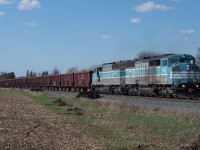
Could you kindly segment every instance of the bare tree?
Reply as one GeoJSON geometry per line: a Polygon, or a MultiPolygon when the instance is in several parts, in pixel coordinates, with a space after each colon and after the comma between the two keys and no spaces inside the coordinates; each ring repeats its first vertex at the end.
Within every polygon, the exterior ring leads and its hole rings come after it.
{"type": "Polygon", "coordinates": [[[98,66],[96,65],[91,65],[88,69],[88,70],[92,71],[98,66]]]}
{"type": "Polygon", "coordinates": [[[78,67],[72,67],[68,69],[67,72],[68,73],[78,72],[78,67]]]}
{"type": "Polygon", "coordinates": [[[137,55],[138,58],[141,59],[145,57],[150,57],[160,55],[162,54],[160,52],[152,51],[140,51],[137,55]]]}
{"type": "Polygon", "coordinates": [[[196,63],[199,67],[200,65],[200,46],[197,50],[196,61],[196,63]]]}

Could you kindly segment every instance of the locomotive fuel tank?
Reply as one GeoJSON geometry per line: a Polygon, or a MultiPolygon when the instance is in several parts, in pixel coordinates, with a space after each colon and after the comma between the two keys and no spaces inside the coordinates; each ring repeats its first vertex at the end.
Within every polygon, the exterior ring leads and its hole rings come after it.
{"type": "Polygon", "coordinates": [[[154,96],[155,95],[154,90],[154,88],[152,87],[141,87],[139,91],[140,96],[141,95],[154,96]]]}

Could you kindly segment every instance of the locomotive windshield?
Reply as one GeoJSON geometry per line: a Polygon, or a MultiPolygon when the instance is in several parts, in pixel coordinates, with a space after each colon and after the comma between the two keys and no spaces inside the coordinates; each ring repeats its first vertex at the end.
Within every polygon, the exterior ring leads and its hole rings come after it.
{"type": "Polygon", "coordinates": [[[194,62],[194,60],[192,59],[181,58],[180,61],[182,63],[188,63],[193,64],[194,62]]]}
{"type": "Polygon", "coordinates": [[[176,64],[179,62],[179,59],[177,58],[170,58],[169,61],[169,66],[173,66],[171,65],[176,64]]]}
{"type": "Polygon", "coordinates": [[[178,61],[178,58],[172,58],[174,59],[170,59],[169,62],[169,63],[173,64],[178,63],[179,59],[178,61]]]}
{"type": "Polygon", "coordinates": [[[189,63],[193,64],[194,62],[195,61],[191,59],[190,61],[189,59],[189,63]]]}

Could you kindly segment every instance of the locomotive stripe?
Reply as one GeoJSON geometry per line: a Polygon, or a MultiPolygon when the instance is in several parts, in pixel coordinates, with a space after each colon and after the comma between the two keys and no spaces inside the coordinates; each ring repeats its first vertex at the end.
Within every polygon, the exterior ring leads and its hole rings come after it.
{"type": "MultiPolygon", "coordinates": [[[[102,77],[101,75],[100,79],[113,79],[118,78],[118,79],[121,78],[128,78],[139,77],[143,76],[141,77],[148,76],[168,76],[168,74],[159,74],[155,75],[141,75],[127,76],[113,77],[102,77]]],[[[92,79],[98,79],[100,78],[95,77],[92,79]]]]}

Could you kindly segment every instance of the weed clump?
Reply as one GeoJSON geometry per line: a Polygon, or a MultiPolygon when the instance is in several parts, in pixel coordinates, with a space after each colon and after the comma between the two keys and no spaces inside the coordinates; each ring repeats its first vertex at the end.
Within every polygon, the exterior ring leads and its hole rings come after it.
{"type": "Polygon", "coordinates": [[[69,104],[65,102],[60,99],[58,99],[52,102],[52,103],[58,106],[62,106],[65,107],[67,111],[70,111],[75,113],[76,115],[81,116],[85,114],[85,112],[81,109],[77,107],[73,106],[75,105],[69,104]]]}
{"type": "Polygon", "coordinates": [[[59,106],[66,106],[66,103],[60,99],[56,99],[58,100],[53,101],[53,103],[59,106]]]}
{"type": "Polygon", "coordinates": [[[200,150],[200,131],[194,129],[192,130],[188,130],[181,133],[179,137],[178,150],[200,150]]]}

